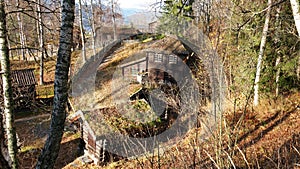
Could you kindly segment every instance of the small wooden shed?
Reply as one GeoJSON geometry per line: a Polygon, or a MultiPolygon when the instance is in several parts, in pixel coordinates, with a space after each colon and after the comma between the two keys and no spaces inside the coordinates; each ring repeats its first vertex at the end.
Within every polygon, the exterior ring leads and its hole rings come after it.
{"type": "Polygon", "coordinates": [[[116,112],[116,108],[101,108],[103,109],[99,109],[91,111],[82,111],[80,110],[76,112],[73,116],[68,119],[71,121],[79,121],[81,136],[85,144],[84,149],[84,154],[94,161],[93,162],[93,163],[98,165],[106,161],[110,158],[106,149],[109,145],[109,140],[106,139],[108,138],[104,138],[104,135],[108,133],[105,132],[110,132],[103,126],[106,126],[102,123],[103,121],[103,114],[108,114],[116,112]]]}
{"type": "MultiPolygon", "coordinates": [[[[12,70],[11,73],[12,83],[13,99],[16,107],[19,108],[25,107],[30,105],[35,101],[36,91],[36,83],[37,85],[36,79],[34,73],[34,69],[24,69],[20,70],[12,70]]],[[[1,105],[3,101],[3,94],[2,96],[3,91],[2,86],[2,76],[3,72],[1,72],[0,75],[0,93],[1,91],[0,100],[1,105]]]]}

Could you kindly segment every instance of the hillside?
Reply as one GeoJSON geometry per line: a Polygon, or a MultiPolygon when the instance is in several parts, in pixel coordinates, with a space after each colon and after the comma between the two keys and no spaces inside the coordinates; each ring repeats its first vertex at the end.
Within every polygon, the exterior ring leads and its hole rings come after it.
{"type": "MultiPolygon", "coordinates": [[[[271,168],[275,167],[280,168],[298,168],[300,160],[300,92],[290,92],[285,95],[277,98],[264,98],[259,107],[252,107],[248,104],[241,103],[238,107],[236,102],[229,97],[226,100],[226,109],[223,114],[219,127],[207,137],[203,138],[201,134],[204,127],[200,124],[185,135],[183,139],[170,147],[163,147],[158,151],[150,152],[149,156],[132,159],[122,159],[118,161],[106,161],[101,167],[94,164],[84,163],[78,152],[79,139],[80,134],[69,127],[71,125],[67,122],[61,150],[56,167],[68,169],[79,168],[177,168],[227,168],[231,166],[238,168],[271,168]]],[[[30,120],[20,120],[16,123],[20,139],[23,143],[19,156],[22,166],[27,167],[33,166],[45,139],[49,123],[49,116],[42,116],[42,117],[30,120]]],[[[99,78],[97,83],[101,84],[106,81],[104,86],[109,86],[108,73],[125,58],[149,46],[154,47],[170,46],[166,50],[179,49],[183,47],[168,38],[160,40],[141,43],[128,44],[119,48],[112,54],[113,58],[108,60],[99,69],[99,78]]],[[[109,106],[111,101],[108,96],[111,92],[100,87],[96,92],[99,97],[95,100],[99,107],[109,106]]],[[[50,59],[47,63],[49,72],[46,75],[50,82],[53,78],[51,71],[55,68],[50,68],[54,61],[50,59]]],[[[74,53],[73,66],[80,53],[74,53]]],[[[120,128],[128,122],[120,121],[120,128]]],[[[14,63],[14,67],[20,65],[20,63],[14,63]]],[[[28,66],[34,67],[34,63],[27,65],[28,66]]],[[[85,107],[81,104],[80,108],[85,107]]],[[[109,116],[106,118],[113,118],[109,116]]]]}
{"type": "Polygon", "coordinates": [[[33,168],[66,169],[175,169],[179,168],[198,169],[258,169],[262,168],[293,169],[300,169],[300,0],[254,0],[250,1],[228,0],[217,1],[189,0],[125,0],[85,1],[55,0],[17,1],[1,1],[0,6],[0,42],[1,53],[0,58],[0,169],[29,169],[33,168]]]}

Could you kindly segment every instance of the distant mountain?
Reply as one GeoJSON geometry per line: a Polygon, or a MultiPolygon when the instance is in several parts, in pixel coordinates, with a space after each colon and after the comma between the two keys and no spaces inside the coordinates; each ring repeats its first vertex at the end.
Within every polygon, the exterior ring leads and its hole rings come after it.
{"type": "Polygon", "coordinates": [[[147,29],[149,23],[154,21],[157,20],[157,19],[154,12],[141,10],[142,9],[128,8],[124,8],[126,9],[122,9],[124,20],[124,21],[126,25],[130,25],[133,24],[133,26],[139,29],[147,29]]]}
{"type": "Polygon", "coordinates": [[[121,9],[121,10],[124,18],[127,19],[125,18],[131,15],[138,13],[142,11],[141,9],[131,8],[125,8],[121,9]]]}
{"type": "MultiPolygon", "coordinates": [[[[136,28],[141,29],[147,29],[150,22],[157,20],[157,19],[154,12],[151,12],[140,9],[134,8],[122,8],[121,10],[124,20],[124,24],[127,25],[132,25],[136,28]]],[[[84,10],[82,11],[83,19],[83,24],[86,31],[89,32],[91,31],[91,28],[88,20],[89,16],[87,16],[92,14],[88,13],[84,10]]],[[[76,11],[75,11],[77,16],[79,15],[78,6],[78,4],[76,4],[76,11]]]]}

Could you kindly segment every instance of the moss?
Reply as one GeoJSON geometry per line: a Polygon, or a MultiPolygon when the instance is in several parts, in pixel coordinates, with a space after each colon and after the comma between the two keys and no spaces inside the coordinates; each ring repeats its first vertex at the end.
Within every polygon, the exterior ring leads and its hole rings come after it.
{"type": "Polygon", "coordinates": [[[54,86],[52,85],[46,85],[42,86],[37,86],[36,90],[37,94],[37,97],[40,98],[50,98],[54,96],[54,86]]]}

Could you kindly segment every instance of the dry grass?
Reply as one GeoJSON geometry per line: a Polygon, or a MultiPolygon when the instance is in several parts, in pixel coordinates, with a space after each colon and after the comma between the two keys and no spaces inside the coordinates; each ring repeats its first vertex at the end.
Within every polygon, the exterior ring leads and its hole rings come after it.
{"type": "MultiPolygon", "coordinates": [[[[129,160],[124,160],[109,164],[102,168],[186,168],[188,167],[195,168],[256,168],[260,167],[265,168],[297,168],[300,160],[300,113],[296,106],[299,106],[300,93],[296,93],[284,98],[282,98],[271,104],[263,105],[264,111],[260,111],[259,106],[256,111],[247,110],[247,115],[243,118],[239,129],[235,129],[237,122],[241,116],[242,112],[240,109],[237,113],[229,112],[224,115],[224,119],[222,123],[222,134],[218,129],[207,141],[202,141],[196,136],[201,132],[201,128],[190,131],[186,137],[178,143],[169,149],[158,155],[129,160]],[[278,110],[274,110],[275,106],[278,110]]],[[[264,100],[266,103],[270,100],[264,100]]]]}
{"type": "MultiPolygon", "coordinates": [[[[275,168],[296,168],[300,160],[299,150],[300,152],[300,115],[298,107],[300,103],[300,93],[297,93],[275,99],[267,98],[262,99],[260,106],[253,109],[246,100],[247,96],[240,97],[240,100],[228,100],[226,111],[220,121],[221,127],[211,134],[211,137],[203,141],[199,136],[201,132],[201,128],[194,129],[189,132],[184,139],[165,151],[146,157],[142,157],[137,159],[123,160],[105,165],[107,166],[84,165],[76,160],[75,163],[79,166],[85,168],[182,168],[275,168]]],[[[120,55],[102,67],[111,71],[112,65],[116,65],[133,53],[126,53],[126,48],[123,48],[115,54],[120,55]]],[[[176,41],[169,40],[162,40],[151,44],[150,47],[157,48],[164,46],[163,50],[181,48],[176,41]]],[[[97,98],[98,104],[107,105],[111,105],[109,97],[112,91],[105,88],[99,88],[97,98]],[[108,100],[106,103],[103,98],[108,100]]],[[[140,50],[141,46],[134,44],[130,50],[140,50]]],[[[111,81],[101,81],[106,87],[111,85],[111,81]]],[[[110,77],[103,73],[103,79],[110,77]]],[[[69,164],[66,168],[72,168],[69,164]]]]}
{"type": "MultiPolygon", "coordinates": [[[[89,110],[91,106],[96,108],[109,107],[114,106],[114,101],[112,97],[118,97],[113,95],[114,93],[117,94],[118,87],[114,86],[114,87],[111,86],[118,84],[123,80],[119,79],[113,77],[115,72],[122,61],[126,59],[131,59],[129,58],[135,54],[140,52],[145,49],[156,48],[161,48],[161,50],[168,50],[181,49],[182,47],[179,42],[173,39],[166,39],[168,38],[155,42],[141,43],[125,44],[120,48],[115,51],[112,55],[113,55],[112,59],[102,64],[99,68],[99,72],[97,73],[96,84],[96,91],[92,94],[88,93],[79,98],[85,102],[80,103],[80,100],[76,100],[77,106],[79,108],[89,110]],[[162,48],[163,45],[168,47],[162,48]]],[[[133,91],[137,88],[134,84],[128,88],[134,88],[133,91]]],[[[130,90],[129,93],[130,95],[130,90]]]]}
{"type": "MultiPolygon", "coordinates": [[[[25,169],[34,168],[38,157],[44,145],[47,136],[47,132],[49,128],[50,120],[47,116],[42,118],[38,118],[27,121],[24,121],[16,123],[16,127],[18,135],[22,144],[21,149],[18,154],[19,161],[20,165],[20,169],[25,169]]],[[[55,168],[59,169],[65,166],[69,163],[75,160],[77,156],[77,146],[78,148],[80,134],[68,131],[64,133],[63,138],[61,143],[61,147],[57,162],[55,168]]]]}
{"type": "MultiPolygon", "coordinates": [[[[300,164],[300,112],[299,108],[300,102],[300,92],[291,94],[283,96],[276,99],[266,98],[262,99],[259,107],[253,108],[249,106],[245,109],[246,100],[232,101],[228,101],[227,111],[223,114],[223,118],[220,122],[223,126],[215,131],[210,137],[203,141],[199,136],[201,128],[191,130],[181,141],[163,152],[157,152],[147,157],[143,157],[136,159],[126,160],[110,163],[105,166],[97,166],[93,164],[82,164],[75,156],[78,143],[78,134],[64,134],[63,148],[60,154],[58,168],[72,169],[79,168],[87,169],[106,168],[194,168],[299,168],[300,164]]],[[[98,88],[95,95],[87,95],[82,98],[84,102],[93,103],[94,105],[103,107],[112,105],[111,95],[112,91],[106,86],[111,86],[111,70],[127,57],[140,50],[146,48],[144,44],[134,44],[120,49],[114,53],[118,56],[102,67],[102,71],[108,70],[107,74],[102,75],[103,80],[99,81],[103,87],[98,88]]],[[[35,163],[45,139],[41,138],[33,137],[32,131],[40,122],[28,123],[17,127],[19,135],[24,144],[19,155],[23,168],[32,168],[35,163]]],[[[51,60],[46,63],[46,71],[47,81],[54,80],[54,60],[51,60]]],[[[23,65],[13,61],[13,68],[27,68],[32,67],[37,69],[35,73],[38,73],[38,66],[33,62],[29,62],[23,65]]],[[[151,42],[150,46],[154,48],[164,46],[172,41],[163,40],[156,43],[151,42]]],[[[72,65],[75,65],[75,60],[80,57],[80,53],[76,53],[72,59],[72,65]]],[[[134,86],[130,89],[133,91],[139,86],[134,86]]],[[[180,46],[174,42],[173,47],[180,46]]],[[[166,50],[171,49],[167,47],[166,50]]]]}

